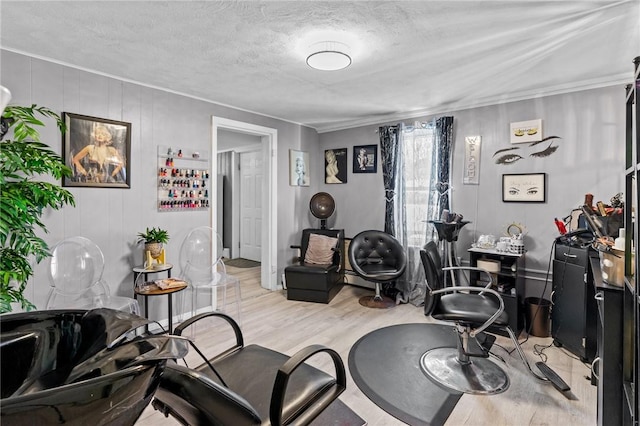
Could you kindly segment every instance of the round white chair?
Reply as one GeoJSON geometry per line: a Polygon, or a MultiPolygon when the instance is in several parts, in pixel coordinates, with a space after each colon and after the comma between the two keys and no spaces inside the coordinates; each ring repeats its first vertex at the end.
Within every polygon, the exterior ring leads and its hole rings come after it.
{"type": "MultiPolygon", "coordinates": [[[[211,307],[214,311],[222,312],[233,317],[240,325],[241,321],[240,301],[241,297],[240,282],[238,278],[228,274],[222,258],[223,246],[220,236],[210,227],[204,226],[195,228],[188,233],[183,242],[180,251],[181,278],[188,282],[192,298],[185,297],[185,303],[191,299],[191,313],[194,317],[197,313],[209,311],[211,307]],[[201,297],[208,294],[207,298],[201,297]]],[[[190,311],[185,307],[185,312],[190,311]]]]}

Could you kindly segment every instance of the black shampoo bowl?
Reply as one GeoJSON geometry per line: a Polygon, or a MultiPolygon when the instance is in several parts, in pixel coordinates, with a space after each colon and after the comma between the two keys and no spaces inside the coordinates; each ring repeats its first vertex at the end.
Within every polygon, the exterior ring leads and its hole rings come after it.
{"type": "Polygon", "coordinates": [[[82,425],[133,425],[154,395],[167,360],[184,356],[188,349],[187,342],[174,336],[149,334],[142,331],[148,320],[124,312],[107,309],[67,310],[41,311],[4,315],[0,319],[0,348],[1,376],[0,422],[3,426],[32,424],[45,425],[55,424],[82,425]]]}

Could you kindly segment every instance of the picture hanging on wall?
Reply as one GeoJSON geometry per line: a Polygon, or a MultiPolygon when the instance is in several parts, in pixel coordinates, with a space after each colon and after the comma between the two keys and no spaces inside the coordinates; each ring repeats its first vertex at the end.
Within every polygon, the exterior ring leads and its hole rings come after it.
{"type": "Polygon", "coordinates": [[[521,202],[544,203],[546,200],[546,190],[545,173],[537,173],[533,174],[502,174],[502,196],[503,202],[521,202]]]}
{"type": "Polygon", "coordinates": [[[300,151],[290,149],[290,160],[289,164],[290,172],[290,186],[309,186],[310,182],[308,164],[309,166],[309,156],[308,152],[300,151]]]}
{"type": "Polygon", "coordinates": [[[347,183],[347,148],[341,148],[339,149],[325,150],[325,184],[338,184],[347,183]]]}
{"type": "Polygon", "coordinates": [[[523,143],[541,141],[542,139],[542,119],[537,119],[533,120],[518,122],[514,122],[510,123],[510,140],[512,144],[519,143],[523,143]]]}
{"type": "Polygon", "coordinates": [[[364,145],[362,146],[354,146],[353,153],[353,173],[377,173],[377,145],[364,145]]]}
{"type": "Polygon", "coordinates": [[[65,164],[71,168],[73,173],[71,177],[63,177],[62,186],[69,187],[95,187],[130,188],[130,180],[131,124],[123,122],[63,112],[63,119],[67,128],[63,138],[63,155],[65,164]]]}

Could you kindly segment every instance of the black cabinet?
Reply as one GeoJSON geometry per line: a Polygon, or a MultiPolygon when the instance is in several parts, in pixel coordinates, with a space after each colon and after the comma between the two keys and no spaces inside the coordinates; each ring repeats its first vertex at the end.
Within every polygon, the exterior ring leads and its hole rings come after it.
{"type": "Polygon", "coordinates": [[[593,364],[593,373],[597,380],[597,399],[598,403],[597,414],[598,425],[620,425],[629,423],[623,421],[622,341],[622,314],[623,288],[605,284],[602,280],[598,255],[593,253],[590,261],[594,287],[596,291],[595,298],[597,302],[597,338],[598,356],[593,364]]]}
{"type": "Polygon", "coordinates": [[[556,244],[553,264],[553,274],[551,326],[555,346],[561,346],[579,357],[586,362],[590,362],[594,359],[596,350],[596,302],[594,298],[595,293],[589,261],[589,257],[591,249],[560,244],[556,244]]]}
{"type": "MultiPolygon", "coordinates": [[[[470,255],[470,266],[477,267],[479,260],[487,260],[499,263],[499,270],[494,275],[493,283],[494,289],[501,293],[505,307],[505,311],[508,315],[511,328],[518,336],[524,327],[524,311],[523,307],[524,285],[525,254],[516,254],[489,249],[473,248],[468,250],[470,255]]],[[[478,272],[472,272],[470,275],[471,285],[487,285],[484,281],[485,275],[478,272]]],[[[505,334],[505,332],[500,331],[499,334],[505,334]]]]}
{"type": "Polygon", "coordinates": [[[638,126],[640,115],[640,109],[638,104],[640,89],[640,57],[635,57],[634,62],[634,81],[626,87],[626,141],[625,200],[625,228],[626,234],[625,259],[625,277],[623,291],[623,339],[622,344],[623,366],[623,413],[622,424],[637,426],[640,422],[640,385],[640,340],[639,336],[640,322],[640,286],[638,282],[639,258],[636,254],[639,241],[639,232],[637,221],[640,194],[637,182],[640,176],[640,151],[637,146],[640,139],[640,130],[638,126]]]}

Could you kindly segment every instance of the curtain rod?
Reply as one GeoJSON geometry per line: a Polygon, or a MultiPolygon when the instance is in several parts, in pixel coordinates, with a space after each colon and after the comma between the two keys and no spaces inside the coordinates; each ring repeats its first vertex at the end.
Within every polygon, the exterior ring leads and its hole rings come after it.
{"type": "MultiPolygon", "coordinates": [[[[388,127],[394,129],[395,129],[399,126],[395,125],[391,125],[393,126],[379,126],[382,127],[388,127]]],[[[377,129],[375,129],[375,133],[378,133],[379,132],[379,128],[377,129]]]]}
{"type": "MultiPolygon", "coordinates": [[[[434,121],[436,120],[430,120],[432,121],[425,122],[413,121],[415,122],[411,125],[406,125],[405,123],[405,126],[411,128],[412,130],[416,128],[429,128],[434,126],[434,121]],[[416,126],[415,123],[420,123],[420,126],[416,126]]],[[[397,129],[399,125],[391,125],[389,126],[378,126],[381,127],[388,127],[392,129],[397,129]]],[[[379,133],[379,128],[375,129],[375,133],[379,133]]]]}

